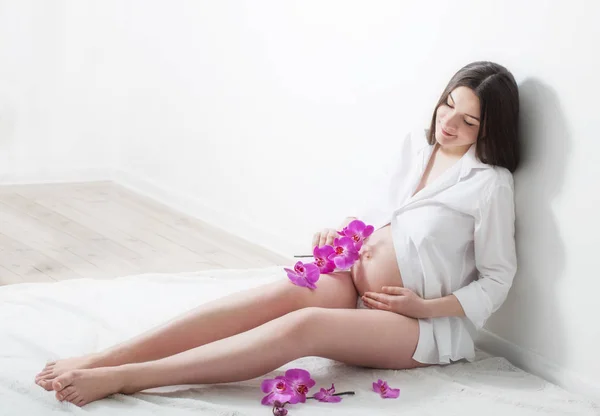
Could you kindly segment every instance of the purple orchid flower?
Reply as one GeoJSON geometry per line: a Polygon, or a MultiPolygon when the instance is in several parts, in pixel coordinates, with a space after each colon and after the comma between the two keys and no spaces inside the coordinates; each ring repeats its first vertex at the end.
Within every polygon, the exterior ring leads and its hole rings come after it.
{"type": "Polygon", "coordinates": [[[272,404],[277,400],[281,402],[285,402],[293,398],[296,394],[286,377],[282,376],[278,376],[273,379],[268,379],[264,380],[261,384],[261,390],[265,393],[269,393],[262,399],[261,404],[266,405],[272,404]]]}
{"type": "Polygon", "coordinates": [[[295,265],[293,270],[287,268],[283,268],[287,273],[288,278],[295,284],[299,286],[306,287],[313,289],[317,288],[315,284],[319,279],[320,275],[319,268],[315,264],[309,263],[305,264],[299,260],[295,265]]]}
{"type": "Polygon", "coordinates": [[[310,377],[310,373],[308,371],[301,369],[291,369],[286,371],[285,376],[288,382],[290,387],[294,392],[295,396],[289,399],[290,404],[294,404],[299,402],[302,403],[306,403],[306,395],[310,389],[316,384],[314,380],[310,377]]]}
{"type": "Polygon", "coordinates": [[[359,220],[352,220],[347,226],[343,228],[343,230],[337,232],[342,236],[348,237],[353,240],[356,250],[360,251],[361,248],[365,239],[369,237],[374,231],[374,227],[371,225],[367,225],[363,222],[359,220]]]}
{"type": "Polygon", "coordinates": [[[321,388],[319,392],[315,393],[313,397],[319,401],[324,402],[339,403],[342,399],[342,398],[338,396],[334,396],[335,390],[334,384],[332,382],[332,385],[330,389],[321,388]]]}
{"type": "Polygon", "coordinates": [[[343,237],[334,239],[334,253],[328,256],[328,260],[333,260],[336,267],[340,269],[346,269],[350,267],[359,257],[359,253],[355,247],[354,242],[350,237],[343,237]]]}
{"type": "Polygon", "coordinates": [[[382,398],[398,398],[400,391],[400,389],[395,389],[388,386],[387,382],[378,379],[377,383],[373,382],[373,391],[379,393],[382,398]]]}
{"type": "Polygon", "coordinates": [[[335,269],[335,263],[327,257],[334,253],[334,248],[330,245],[325,245],[321,247],[315,246],[313,250],[313,255],[315,259],[314,263],[319,269],[321,274],[327,274],[333,272],[335,269]]]}
{"type": "Polygon", "coordinates": [[[276,416],[285,416],[288,414],[288,410],[284,408],[285,404],[283,404],[279,401],[276,400],[274,403],[273,414],[276,416]]]}

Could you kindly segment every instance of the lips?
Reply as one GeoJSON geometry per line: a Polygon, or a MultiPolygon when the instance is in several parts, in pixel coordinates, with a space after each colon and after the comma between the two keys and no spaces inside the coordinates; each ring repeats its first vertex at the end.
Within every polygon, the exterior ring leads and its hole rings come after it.
{"type": "Polygon", "coordinates": [[[444,128],[440,126],[441,129],[444,134],[445,135],[450,137],[453,136],[453,135],[447,132],[444,128]]]}

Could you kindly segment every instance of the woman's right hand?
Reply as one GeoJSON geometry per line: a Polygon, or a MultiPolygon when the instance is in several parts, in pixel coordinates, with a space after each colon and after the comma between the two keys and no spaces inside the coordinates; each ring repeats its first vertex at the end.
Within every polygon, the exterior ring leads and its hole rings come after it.
{"type": "MultiPolygon", "coordinates": [[[[339,238],[338,230],[331,228],[325,228],[320,231],[314,234],[312,244],[313,249],[316,246],[321,247],[325,245],[333,245],[334,238],[339,238]]],[[[347,217],[342,223],[339,228],[340,231],[345,227],[352,221],[356,219],[355,217],[347,217]]]]}

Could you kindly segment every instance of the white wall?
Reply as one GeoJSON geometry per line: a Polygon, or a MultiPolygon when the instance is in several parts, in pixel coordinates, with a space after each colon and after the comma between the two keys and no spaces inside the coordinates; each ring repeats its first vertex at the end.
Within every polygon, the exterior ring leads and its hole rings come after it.
{"type": "Polygon", "coordinates": [[[506,305],[491,318],[480,344],[528,369],[572,389],[600,396],[600,361],[596,353],[600,344],[597,257],[600,223],[596,214],[600,201],[594,182],[600,173],[597,136],[600,62],[597,53],[599,4],[593,0],[568,2],[394,1],[108,1],[0,2],[1,35],[0,56],[11,64],[0,66],[0,141],[3,172],[17,175],[61,167],[116,166],[115,179],[284,254],[309,252],[311,235],[322,226],[334,226],[354,209],[379,162],[410,125],[427,125],[437,98],[455,71],[473,60],[493,60],[510,68],[520,85],[524,163],[516,175],[520,270],[506,305]],[[19,25],[15,16],[27,18],[27,25],[19,25]]]}
{"type": "Polygon", "coordinates": [[[50,2],[26,0],[13,1],[1,0],[0,8],[0,183],[58,180],[67,177],[75,170],[82,179],[107,178],[106,168],[114,165],[115,141],[105,128],[106,108],[112,104],[101,90],[98,74],[102,67],[93,45],[94,27],[87,18],[88,5],[84,3],[57,1],[50,2]]]}

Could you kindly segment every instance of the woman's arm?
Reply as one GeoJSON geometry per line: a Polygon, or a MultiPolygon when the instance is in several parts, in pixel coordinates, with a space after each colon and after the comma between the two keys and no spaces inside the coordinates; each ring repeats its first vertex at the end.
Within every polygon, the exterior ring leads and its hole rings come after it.
{"type": "Polygon", "coordinates": [[[466,316],[461,304],[457,298],[453,294],[435,299],[430,299],[424,300],[427,308],[428,314],[427,318],[431,318],[453,316],[457,316],[462,317],[466,316]]]}
{"type": "Polygon", "coordinates": [[[517,265],[515,242],[515,218],[514,193],[511,185],[499,185],[491,190],[479,207],[479,214],[475,224],[474,245],[475,265],[479,275],[478,279],[452,293],[459,302],[467,317],[477,329],[482,328],[487,320],[502,304],[506,298],[516,273],[517,265]]]}

